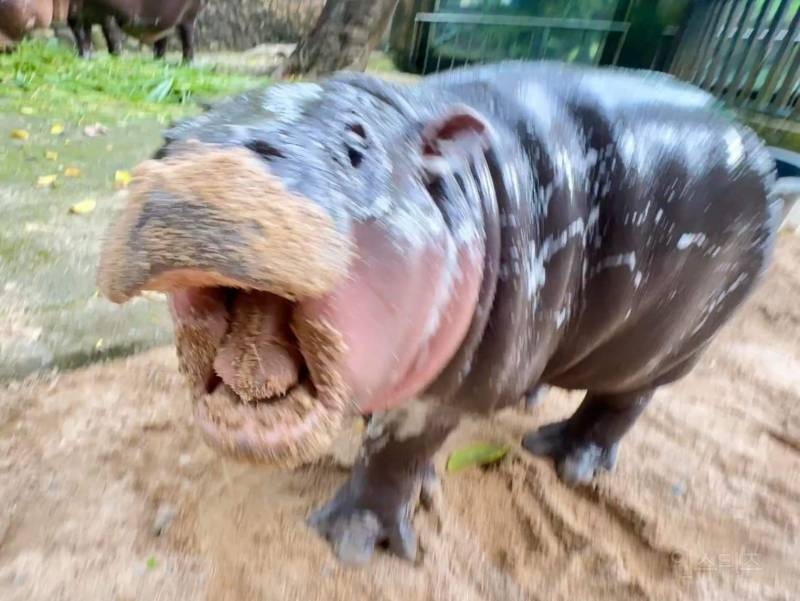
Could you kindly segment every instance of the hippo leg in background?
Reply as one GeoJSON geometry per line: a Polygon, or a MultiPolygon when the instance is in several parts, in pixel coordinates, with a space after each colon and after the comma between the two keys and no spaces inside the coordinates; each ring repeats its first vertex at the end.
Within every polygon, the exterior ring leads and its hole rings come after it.
{"type": "Polygon", "coordinates": [[[556,463],[558,473],[563,480],[571,484],[589,483],[599,468],[611,470],[615,464],[620,440],[636,421],[652,398],[653,389],[627,393],[603,394],[588,392],[580,406],[570,418],[544,426],[526,435],[523,439],[523,446],[533,454],[552,457],[556,463]]]}
{"type": "Polygon", "coordinates": [[[183,60],[184,63],[191,63],[194,58],[193,38],[194,30],[194,20],[182,23],[178,25],[178,30],[182,44],[183,60]]]}
{"type": "Polygon", "coordinates": [[[457,415],[438,406],[433,410],[415,403],[415,407],[394,409],[387,412],[373,415],[369,422],[359,454],[350,476],[331,501],[311,515],[309,523],[332,544],[335,554],[343,561],[354,564],[366,563],[370,558],[376,546],[386,543],[391,551],[404,558],[414,560],[417,546],[412,520],[420,496],[426,504],[431,500],[436,481],[431,459],[458,422],[457,415]]]}
{"type": "Polygon", "coordinates": [[[161,59],[165,56],[169,37],[165,36],[154,42],[154,57],[157,59],[161,59]]]}
{"type": "Polygon", "coordinates": [[[121,54],[122,46],[121,34],[113,16],[107,16],[102,21],[101,26],[103,34],[107,44],[108,52],[112,55],[117,56],[121,54]]]}
{"type": "Polygon", "coordinates": [[[73,33],[79,56],[82,58],[88,58],[91,53],[91,47],[92,43],[91,36],[91,24],[86,24],[78,17],[71,14],[68,18],[68,25],[73,33]]]}

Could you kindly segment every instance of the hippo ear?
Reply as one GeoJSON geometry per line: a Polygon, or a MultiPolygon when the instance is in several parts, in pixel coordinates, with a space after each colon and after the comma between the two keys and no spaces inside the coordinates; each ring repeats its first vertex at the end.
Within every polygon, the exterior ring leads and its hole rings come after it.
{"type": "Polygon", "coordinates": [[[489,145],[491,135],[489,123],[481,115],[471,108],[464,105],[457,105],[449,110],[446,114],[427,124],[422,130],[422,148],[421,153],[426,169],[433,174],[437,174],[454,169],[478,149],[486,149],[489,145]]]}

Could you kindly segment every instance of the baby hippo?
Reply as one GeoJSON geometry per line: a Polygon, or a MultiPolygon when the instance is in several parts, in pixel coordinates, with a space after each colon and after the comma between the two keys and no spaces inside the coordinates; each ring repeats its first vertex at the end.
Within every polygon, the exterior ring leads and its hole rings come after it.
{"type": "Polygon", "coordinates": [[[171,129],[155,158],[138,167],[129,205],[108,233],[99,270],[100,288],[111,301],[122,303],[146,289],[169,294],[181,368],[191,389],[198,429],[210,444],[228,455],[290,467],[320,457],[353,413],[371,415],[357,461],[346,484],[310,521],[343,561],[364,563],[381,543],[405,558],[414,558],[417,546],[411,522],[422,482],[431,476],[431,458],[465,412],[489,414],[546,385],[587,392],[573,416],[525,435],[522,444],[532,453],[552,458],[562,480],[583,484],[615,464],[621,439],[646,408],[656,389],[689,373],[714,336],[757,285],[769,263],[782,211],[774,189],[774,162],[756,135],[718,108],[710,95],[663,75],[542,63],[501,63],[431,76],[412,86],[393,85],[363,74],[340,74],[322,82],[277,85],[230,99],[171,129]]]}

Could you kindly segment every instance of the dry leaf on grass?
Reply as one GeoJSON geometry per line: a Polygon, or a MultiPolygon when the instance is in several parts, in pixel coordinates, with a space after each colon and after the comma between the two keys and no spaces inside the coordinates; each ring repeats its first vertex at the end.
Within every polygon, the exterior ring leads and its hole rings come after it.
{"type": "Polygon", "coordinates": [[[114,187],[118,189],[122,188],[126,188],[130,182],[132,177],[129,171],[125,170],[116,170],[114,177],[114,187]]]}
{"type": "Polygon", "coordinates": [[[54,185],[57,179],[57,175],[53,174],[39,176],[36,181],[36,187],[41,188],[50,187],[54,185]]]}
{"type": "Polygon", "coordinates": [[[85,199],[77,203],[76,203],[70,207],[70,213],[75,214],[86,214],[91,212],[95,209],[96,205],[96,201],[93,199],[85,199]]]}

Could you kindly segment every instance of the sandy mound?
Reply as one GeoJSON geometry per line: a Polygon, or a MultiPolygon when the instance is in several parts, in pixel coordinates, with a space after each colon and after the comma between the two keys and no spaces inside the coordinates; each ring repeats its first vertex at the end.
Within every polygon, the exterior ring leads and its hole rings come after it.
{"type": "MultiPolygon", "coordinates": [[[[11,386],[0,395],[0,597],[5,601],[73,599],[167,600],[280,599],[498,600],[521,599],[657,599],[795,599],[800,586],[800,296],[800,239],[784,235],[769,280],[717,341],[693,375],[661,392],[623,446],[617,473],[602,476],[594,487],[572,490],[559,483],[549,463],[520,454],[491,469],[469,471],[443,478],[443,502],[438,512],[417,514],[422,551],[417,567],[380,554],[368,568],[343,569],[332,558],[325,544],[302,524],[306,514],[331,494],[346,474],[331,461],[290,474],[224,461],[204,446],[190,421],[189,402],[178,375],[173,350],[166,349],[53,378],[11,386]]],[[[580,396],[553,391],[533,416],[509,410],[489,422],[465,422],[440,455],[468,440],[518,439],[522,431],[571,412],[580,396]]]]}

